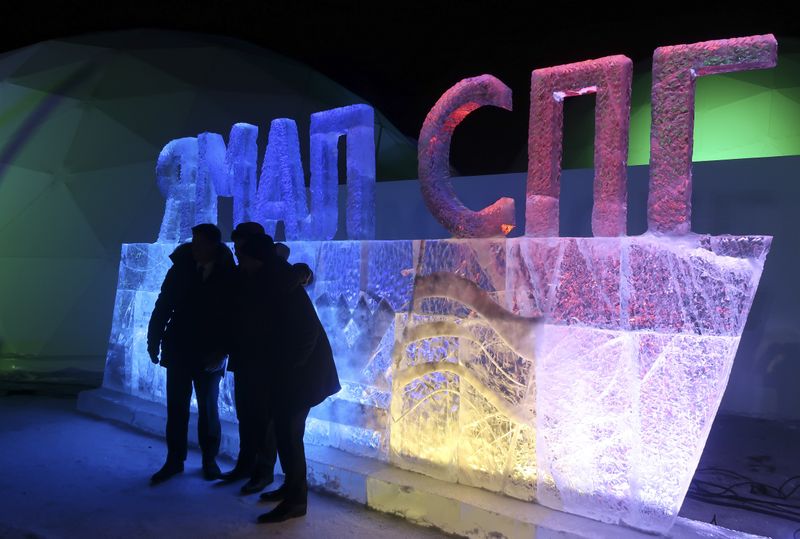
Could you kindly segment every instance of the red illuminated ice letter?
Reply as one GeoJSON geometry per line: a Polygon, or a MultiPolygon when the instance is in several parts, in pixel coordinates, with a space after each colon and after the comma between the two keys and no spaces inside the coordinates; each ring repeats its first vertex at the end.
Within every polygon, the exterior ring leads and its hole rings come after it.
{"type": "Polygon", "coordinates": [[[563,131],[563,99],[567,97],[596,93],[594,156],[595,173],[592,230],[595,236],[625,236],[627,211],[626,182],[632,63],[627,57],[618,55],[593,60],[536,70],[532,72],[528,149],[528,168],[526,202],[526,236],[558,236],[560,179],[563,131]]]}
{"type": "Polygon", "coordinates": [[[459,200],[450,180],[449,163],[450,144],[453,132],[463,119],[473,111],[485,105],[493,105],[508,110],[512,108],[511,90],[498,79],[489,74],[462,80],[445,92],[427,115],[420,134],[418,150],[419,175],[423,197],[430,211],[444,227],[456,237],[488,237],[505,235],[513,229],[515,223],[513,199],[504,197],[478,212],[469,209],[459,200]]]}
{"type": "Polygon", "coordinates": [[[651,232],[670,234],[684,234],[690,232],[691,218],[691,166],[693,141],[695,77],[712,74],[772,67],[776,65],[777,43],[772,35],[710,41],[686,45],[662,47],[655,50],[653,60],[652,113],[649,198],[648,203],[648,225],[651,232]]]}

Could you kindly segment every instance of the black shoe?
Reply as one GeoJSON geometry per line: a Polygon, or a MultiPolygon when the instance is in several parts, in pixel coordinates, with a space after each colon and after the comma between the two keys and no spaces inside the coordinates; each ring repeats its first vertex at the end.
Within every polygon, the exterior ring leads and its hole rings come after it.
{"type": "Polygon", "coordinates": [[[278,489],[262,493],[260,496],[260,500],[264,502],[269,502],[280,501],[284,500],[285,496],[285,490],[283,486],[278,488],[278,489]]]}
{"type": "Polygon", "coordinates": [[[164,482],[173,476],[183,472],[184,470],[184,466],[183,462],[177,461],[172,461],[168,460],[162,467],[161,469],[151,476],[151,484],[155,485],[164,482]]]}
{"type": "Polygon", "coordinates": [[[242,486],[240,490],[241,494],[252,494],[260,492],[274,481],[274,476],[271,474],[267,476],[261,476],[251,477],[249,481],[242,486]]]}
{"type": "Polygon", "coordinates": [[[305,516],[307,512],[307,504],[303,503],[290,503],[284,501],[277,506],[270,512],[262,514],[257,519],[259,523],[273,523],[282,522],[289,519],[305,516]]]}
{"type": "Polygon", "coordinates": [[[237,460],[235,467],[229,471],[221,474],[220,479],[226,482],[231,482],[252,477],[255,463],[251,461],[248,464],[248,461],[237,460]]]}
{"type": "Polygon", "coordinates": [[[208,481],[219,479],[221,477],[222,473],[219,467],[214,458],[208,459],[203,459],[203,467],[202,465],[204,479],[208,481]]]}
{"type": "Polygon", "coordinates": [[[232,482],[247,478],[251,475],[249,471],[245,469],[236,467],[235,468],[227,472],[221,474],[219,480],[226,482],[232,482]]]}

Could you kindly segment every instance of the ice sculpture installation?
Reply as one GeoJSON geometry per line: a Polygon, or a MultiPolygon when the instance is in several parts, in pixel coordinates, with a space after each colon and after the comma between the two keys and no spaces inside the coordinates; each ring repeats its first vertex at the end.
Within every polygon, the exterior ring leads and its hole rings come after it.
{"type": "Polygon", "coordinates": [[[338,194],[337,143],[340,136],[346,135],[347,167],[347,184],[346,225],[348,238],[360,240],[373,239],[375,234],[374,212],[375,180],[374,113],[371,107],[364,105],[353,105],[313,114],[311,118],[311,192],[313,229],[310,239],[329,240],[335,236],[337,222],[336,213],[338,194]]]}
{"type": "MultiPolygon", "coordinates": [[[[449,182],[449,142],[459,121],[481,105],[511,108],[510,89],[490,75],[464,80],[445,92],[425,120],[419,142],[420,179],[424,201],[454,239],[374,241],[374,149],[371,108],[359,104],[312,116],[310,195],[305,191],[296,124],[287,118],[272,121],[258,186],[256,126],[235,124],[227,143],[213,132],[170,142],[158,158],[157,179],[168,203],[157,243],[124,245],[104,387],[156,402],[164,402],[164,370],[149,363],[145,341],[147,322],[172,251],[197,220],[215,221],[217,196],[233,196],[235,220],[259,220],[271,231],[279,219],[285,222],[294,261],[310,264],[317,278],[307,290],[329,334],[344,389],[311,411],[306,440],[378,459],[443,480],[471,485],[591,518],[657,532],[669,530],[682,503],[721,400],[770,245],[769,236],[700,236],[689,229],[693,77],[728,70],[774,66],[777,43],[771,35],[657,49],[654,60],[652,160],[647,235],[626,237],[625,165],[630,97],[630,61],[621,55],[534,71],[532,77],[525,237],[505,238],[514,225],[512,199],[503,198],[477,213],[462,205],[449,182]],[[563,97],[597,92],[594,207],[591,239],[557,236],[563,97]],[[348,241],[329,241],[336,231],[336,140],[348,136],[348,241]]],[[[220,394],[222,413],[233,420],[232,381],[227,375],[220,394]]]]}
{"type": "MultiPolygon", "coordinates": [[[[777,42],[769,35],[660,49],[655,52],[653,95],[653,162],[649,208],[651,232],[639,237],[626,237],[625,165],[630,97],[630,60],[619,56],[533,71],[525,238],[423,244],[415,268],[415,282],[408,311],[397,315],[390,428],[390,458],[396,465],[446,480],[486,488],[576,514],[653,531],[666,531],[677,515],[719,405],[771,240],[766,237],[714,237],[691,234],[687,198],[691,156],[692,78],[697,74],[774,66],[777,42]],[[597,91],[594,206],[592,222],[593,238],[558,238],[558,205],[563,97],[597,91]]],[[[441,222],[458,223],[462,212],[449,193],[433,199],[433,214],[450,216],[441,222]]],[[[436,170],[447,171],[445,146],[438,155],[420,162],[420,178],[429,173],[427,162],[438,162],[436,170]]]]}

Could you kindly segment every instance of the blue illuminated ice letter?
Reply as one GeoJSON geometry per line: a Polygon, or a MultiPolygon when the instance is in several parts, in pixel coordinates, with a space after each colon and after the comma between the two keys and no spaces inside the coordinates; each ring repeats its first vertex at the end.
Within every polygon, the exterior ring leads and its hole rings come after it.
{"type": "Polygon", "coordinates": [[[218,217],[217,196],[231,196],[225,162],[226,146],[222,136],[216,133],[205,132],[197,136],[198,154],[198,165],[195,194],[195,223],[217,223],[218,217]]]}
{"type": "Polygon", "coordinates": [[[257,220],[254,210],[258,164],[258,149],[257,145],[258,129],[255,125],[244,123],[236,123],[231,129],[225,157],[225,165],[229,182],[228,187],[233,198],[233,214],[234,224],[257,220]]]}
{"type": "Polygon", "coordinates": [[[353,105],[312,114],[310,139],[311,153],[311,204],[312,220],[309,239],[330,240],[336,235],[338,216],[338,138],[346,134],[347,201],[346,210],[347,238],[354,240],[373,239],[375,234],[375,166],[374,113],[372,107],[365,105],[353,105]]]}
{"type": "Polygon", "coordinates": [[[300,153],[298,132],[296,122],[290,119],[274,119],[271,124],[254,209],[257,219],[264,227],[267,233],[274,236],[277,222],[284,221],[286,240],[297,240],[306,239],[310,230],[310,222],[303,168],[300,153]]]}
{"type": "Polygon", "coordinates": [[[165,214],[159,237],[159,242],[182,242],[191,238],[191,227],[198,223],[218,223],[218,197],[233,197],[233,225],[249,221],[260,222],[268,233],[274,235],[278,221],[284,221],[287,240],[330,240],[336,235],[338,222],[338,138],[346,135],[347,201],[347,235],[349,239],[360,240],[375,239],[375,154],[373,109],[366,105],[354,105],[316,113],[311,116],[311,202],[309,210],[296,123],[289,119],[277,119],[272,122],[258,186],[258,127],[245,123],[237,123],[231,129],[227,145],[221,134],[205,132],[194,138],[175,139],[166,145],[159,156],[157,168],[158,185],[167,200],[165,214]]]}
{"type": "Polygon", "coordinates": [[[198,167],[198,140],[193,137],[171,140],[161,151],[158,158],[156,168],[156,178],[158,187],[166,201],[164,214],[158,238],[158,242],[179,242],[188,240],[191,236],[191,228],[195,223],[196,191],[196,182],[198,167]]]}
{"type": "Polygon", "coordinates": [[[227,146],[222,136],[216,133],[206,132],[198,135],[198,166],[195,196],[195,223],[218,223],[217,201],[217,197],[233,197],[233,216],[235,224],[255,220],[254,201],[256,193],[257,164],[257,145],[258,127],[245,123],[236,123],[231,129],[227,146]]]}

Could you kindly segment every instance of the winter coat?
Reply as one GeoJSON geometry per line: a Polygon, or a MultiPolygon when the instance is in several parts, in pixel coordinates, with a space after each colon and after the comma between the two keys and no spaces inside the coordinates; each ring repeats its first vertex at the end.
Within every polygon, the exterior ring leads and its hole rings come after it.
{"type": "Polygon", "coordinates": [[[211,271],[204,281],[191,252],[191,243],[180,245],[170,256],[173,263],[164,280],[151,317],[148,329],[148,350],[161,350],[161,365],[165,367],[177,366],[200,369],[220,363],[228,353],[228,341],[235,263],[230,249],[223,244],[219,244],[218,253],[211,271]]]}
{"type": "Polygon", "coordinates": [[[311,407],[340,390],[340,386],[329,341],[310,299],[300,283],[309,277],[305,272],[276,257],[252,276],[237,270],[237,289],[234,307],[233,341],[229,369],[262,378],[274,406],[311,407]]]}
{"type": "Polygon", "coordinates": [[[248,274],[238,266],[235,271],[235,285],[232,305],[233,311],[230,335],[230,355],[227,369],[248,376],[256,376],[264,380],[268,375],[268,370],[271,357],[276,354],[277,324],[275,310],[273,306],[279,290],[294,285],[288,281],[277,281],[284,276],[276,272],[274,267],[265,266],[254,274],[248,274]]]}
{"type": "Polygon", "coordinates": [[[275,373],[273,393],[275,402],[292,409],[296,408],[313,407],[341,389],[330,343],[325,330],[307,293],[302,286],[297,286],[290,291],[284,301],[277,304],[281,356],[276,358],[273,369],[275,373]]]}

